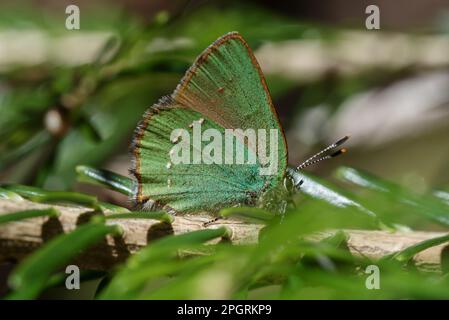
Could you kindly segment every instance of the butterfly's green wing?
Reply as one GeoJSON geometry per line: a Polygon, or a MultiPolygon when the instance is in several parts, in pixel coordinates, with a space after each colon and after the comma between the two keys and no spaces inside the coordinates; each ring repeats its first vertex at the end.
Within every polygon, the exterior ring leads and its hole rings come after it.
{"type": "MultiPolygon", "coordinates": [[[[284,137],[261,71],[249,47],[237,33],[230,33],[220,38],[202,53],[187,73],[173,94],[148,110],[134,135],[132,150],[134,166],[131,171],[136,179],[135,202],[144,208],[163,207],[179,212],[215,211],[223,207],[240,203],[251,204],[262,193],[276,186],[284,175],[287,162],[287,153],[284,137]],[[185,164],[167,165],[170,161],[169,153],[173,146],[170,136],[173,129],[188,128],[190,124],[201,118],[205,119],[201,129],[215,128],[223,134],[225,129],[275,129],[279,130],[277,175],[263,176],[259,174],[259,162],[252,165],[185,164]]],[[[257,146],[245,145],[245,153],[255,152],[257,146]]]]}
{"type": "MultiPolygon", "coordinates": [[[[175,101],[181,104],[201,113],[225,128],[256,129],[276,129],[280,131],[278,144],[279,164],[279,171],[282,175],[287,166],[287,148],[285,138],[269,93],[264,76],[256,59],[249,46],[237,32],[231,32],[218,39],[200,55],[181,81],[172,96],[175,101]]],[[[256,146],[250,146],[253,150],[256,146]]]]}

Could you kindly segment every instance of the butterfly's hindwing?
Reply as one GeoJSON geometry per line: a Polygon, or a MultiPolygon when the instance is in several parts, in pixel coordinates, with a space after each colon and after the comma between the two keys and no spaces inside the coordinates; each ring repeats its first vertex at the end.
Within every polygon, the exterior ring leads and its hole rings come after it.
{"type": "MultiPolygon", "coordinates": [[[[170,208],[177,212],[215,211],[223,207],[241,203],[252,204],[259,193],[270,183],[271,176],[260,177],[259,172],[260,163],[242,165],[236,164],[216,164],[211,161],[207,164],[180,163],[176,164],[171,162],[170,152],[173,148],[174,144],[170,138],[173,128],[184,128],[192,135],[191,123],[203,119],[201,130],[214,129],[224,134],[224,128],[194,111],[175,104],[171,105],[166,104],[152,109],[148,112],[144,121],[136,133],[133,150],[134,158],[134,167],[132,171],[137,179],[137,186],[135,202],[145,208],[147,202],[156,204],[160,207],[170,208]]],[[[194,151],[194,144],[190,143],[190,160],[194,151]]],[[[202,141],[202,150],[208,144],[202,141]]],[[[245,145],[245,153],[251,152],[245,145]]],[[[208,156],[202,153],[203,158],[208,156]]]]}

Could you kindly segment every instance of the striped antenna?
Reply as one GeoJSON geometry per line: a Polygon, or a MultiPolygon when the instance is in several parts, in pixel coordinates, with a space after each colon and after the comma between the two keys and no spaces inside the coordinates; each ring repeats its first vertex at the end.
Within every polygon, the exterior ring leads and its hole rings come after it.
{"type": "Polygon", "coordinates": [[[349,139],[349,136],[346,136],[333,143],[317,153],[310,157],[305,161],[298,166],[297,166],[296,170],[301,170],[309,166],[328,159],[333,158],[347,152],[347,149],[343,148],[336,151],[330,154],[323,156],[322,155],[329,151],[334,149],[341,145],[349,139]]]}

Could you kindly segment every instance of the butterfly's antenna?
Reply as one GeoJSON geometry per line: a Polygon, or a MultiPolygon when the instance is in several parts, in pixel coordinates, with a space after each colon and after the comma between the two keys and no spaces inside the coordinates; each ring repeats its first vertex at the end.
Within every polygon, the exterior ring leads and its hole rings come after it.
{"type": "Polygon", "coordinates": [[[333,153],[319,158],[308,162],[307,163],[305,162],[299,166],[298,165],[297,170],[300,170],[315,164],[324,160],[326,160],[337,156],[346,152],[347,152],[347,149],[343,148],[342,148],[333,153]]]}
{"type": "Polygon", "coordinates": [[[346,136],[328,146],[319,152],[315,154],[306,160],[298,166],[297,166],[296,170],[300,170],[324,160],[326,160],[337,156],[342,154],[346,152],[347,150],[343,148],[336,151],[331,154],[325,155],[327,156],[322,156],[322,155],[331,150],[341,145],[349,139],[349,136],[346,136]]]}

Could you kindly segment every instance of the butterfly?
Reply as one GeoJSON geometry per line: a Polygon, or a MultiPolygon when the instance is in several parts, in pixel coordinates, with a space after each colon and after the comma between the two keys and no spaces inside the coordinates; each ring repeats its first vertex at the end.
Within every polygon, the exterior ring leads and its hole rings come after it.
{"type": "Polygon", "coordinates": [[[340,149],[328,155],[323,155],[336,148],[347,140],[346,136],[308,159],[295,169],[287,166],[288,152],[286,140],[270,95],[261,69],[252,51],[241,35],[236,32],[231,32],[219,38],[201,53],[182,79],[172,94],[164,97],[146,111],[134,134],[131,145],[132,165],[130,171],[136,182],[132,198],[136,206],[144,210],[157,210],[162,209],[174,214],[205,212],[216,212],[224,207],[243,205],[259,206],[280,212],[285,211],[287,195],[294,189],[298,189],[302,182],[298,177],[297,172],[307,166],[342,153],[346,150],[340,149]],[[212,132],[224,135],[232,129],[240,129],[239,133],[256,128],[260,132],[276,133],[270,136],[270,146],[276,146],[270,152],[270,156],[275,154],[275,171],[270,174],[261,174],[261,169],[265,168],[267,163],[258,153],[261,140],[254,140],[233,134],[236,138],[227,154],[234,152],[238,147],[248,159],[252,156],[254,161],[243,164],[223,161],[212,161],[213,153],[204,153],[208,141],[201,140],[196,144],[186,146],[188,160],[199,149],[203,150],[201,161],[173,164],[172,158],[175,148],[186,142],[180,140],[181,135],[173,136],[173,131],[184,133],[183,140],[190,137],[197,125],[201,125],[202,132],[212,132]]]}

